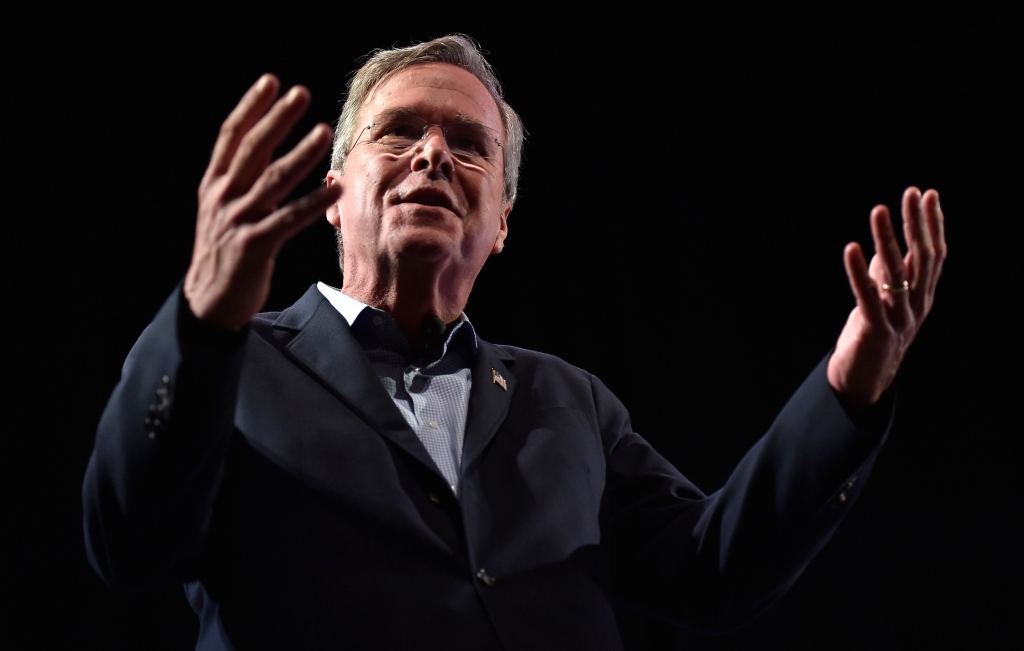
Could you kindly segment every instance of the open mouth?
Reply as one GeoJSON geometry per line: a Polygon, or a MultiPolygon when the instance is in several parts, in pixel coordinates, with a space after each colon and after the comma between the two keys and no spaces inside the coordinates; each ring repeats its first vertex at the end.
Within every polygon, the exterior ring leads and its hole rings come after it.
{"type": "Polygon", "coordinates": [[[422,205],[441,207],[456,212],[452,201],[447,194],[439,190],[427,188],[414,190],[401,199],[401,203],[414,203],[422,205]]]}

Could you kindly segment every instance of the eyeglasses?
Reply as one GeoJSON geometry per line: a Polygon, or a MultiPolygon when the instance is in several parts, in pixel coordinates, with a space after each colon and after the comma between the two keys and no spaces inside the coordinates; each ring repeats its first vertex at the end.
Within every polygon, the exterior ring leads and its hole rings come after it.
{"type": "Polygon", "coordinates": [[[433,124],[418,116],[407,113],[386,113],[376,116],[373,122],[364,128],[353,147],[362,144],[374,144],[396,153],[403,153],[425,139],[431,127],[438,127],[441,131],[447,146],[452,155],[461,162],[479,167],[493,166],[502,156],[502,144],[497,137],[497,132],[474,121],[456,121],[443,125],[433,124]]]}

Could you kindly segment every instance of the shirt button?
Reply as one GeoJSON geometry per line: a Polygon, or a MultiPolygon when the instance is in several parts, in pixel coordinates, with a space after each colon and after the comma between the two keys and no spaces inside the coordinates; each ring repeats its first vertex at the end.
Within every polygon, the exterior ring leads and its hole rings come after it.
{"type": "Polygon", "coordinates": [[[496,582],[496,578],[489,574],[485,569],[481,568],[477,573],[477,578],[482,582],[489,587],[493,587],[496,582]]]}
{"type": "Polygon", "coordinates": [[[429,421],[429,424],[432,429],[438,429],[439,427],[438,423],[435,421],[429,421]]]}

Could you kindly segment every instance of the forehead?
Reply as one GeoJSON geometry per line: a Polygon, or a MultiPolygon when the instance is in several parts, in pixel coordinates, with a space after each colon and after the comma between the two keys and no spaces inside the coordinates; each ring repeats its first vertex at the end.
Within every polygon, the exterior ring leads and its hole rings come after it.
{"type": "Polygon", "coordinates": [[[360,110],[359,117],[360,123],[367,121],[385,109],[400,107],[412,109],[423,118],[438,122],[458,116],[473,119],[499,132],[503,131],[498,107],[483,83],[471,73],[454,65],[441,63],[428,63],[415,65],[398,71],[376,86],[360,110]]]}

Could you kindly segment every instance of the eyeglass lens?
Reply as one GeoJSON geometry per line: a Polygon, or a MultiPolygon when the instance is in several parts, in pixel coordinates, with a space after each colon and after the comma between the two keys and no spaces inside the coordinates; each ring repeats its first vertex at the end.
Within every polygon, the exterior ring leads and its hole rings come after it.
{"type": "Polygon", "coordinates": [[[441,128],[448,148],[452,155],[466,162],[475,163],[496,159],[500,156],[501,146],[492,130],[474,122],[455,122],[444,125],[434,125],[417,116],[405,114],[378,117],[369,127],[369,140],[381,146],[397,151],[403,151],[413,146],[425,137],[431,128],[435,126],[441,128]]]}

